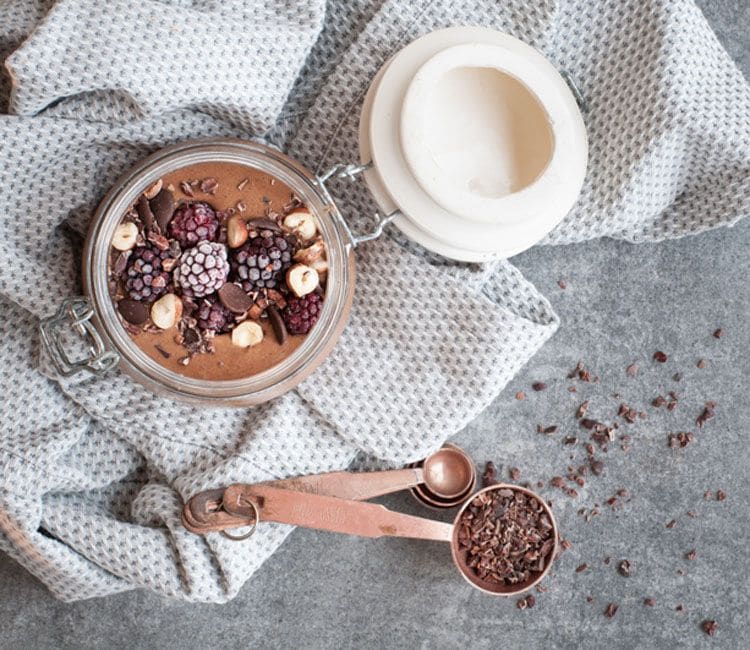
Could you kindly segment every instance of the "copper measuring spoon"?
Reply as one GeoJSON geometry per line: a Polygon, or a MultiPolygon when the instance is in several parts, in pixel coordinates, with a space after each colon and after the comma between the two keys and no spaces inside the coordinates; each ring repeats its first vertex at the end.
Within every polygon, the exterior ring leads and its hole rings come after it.
{"type": "Polygon", "coordinates": [[[558,531],[552,511],[543,499],[529,490],[514,485],[498,484],[482,489],[462,506],[452,524],[427,519],[389,510],[381,505],[338,498],[319,494],[295,492],[270,485],[232,485],[224,491],[223,506],[229,514],[245,518],[245,524],[257,525],[262,520],[339,533],[375,538],[387,536],[450,542],[453,561],[465,579],[474,587],[488,594],[508,596],[526,591],[541,581],[548,572],[557,553],[558,531]],[[549,518],[554,546],[546,557],[543,569],[532,574],[526,581],[510,585],[491,582],[479,578],[467,564],[466,551],[460,549],[458,538],[458,521],[473,499],[481,494],[500,489],[508,489],[522,492],[538,501],[549,518]]]}
{"type": "MultiPolygon", "coordinates": [[[[447,444],[416,466],[403,469],[368,472],[337,471],[265,482],[263,484],[301,493],[319,494],[354,500],[366,500],[410,488],[419,500],[434,507],[451,508],[463,503],[473,491],[476,483],[476,470],[470,457],[456,445],[447,444]]],[[[203,492],[193,496],[183,507],[183,523],[188,530],[199,534],[211,531],[223,531],[226,536],[236,539],[225,530],[245,526],[247,522],[224,511],[222,505],[224,489],[203,492]]]]}

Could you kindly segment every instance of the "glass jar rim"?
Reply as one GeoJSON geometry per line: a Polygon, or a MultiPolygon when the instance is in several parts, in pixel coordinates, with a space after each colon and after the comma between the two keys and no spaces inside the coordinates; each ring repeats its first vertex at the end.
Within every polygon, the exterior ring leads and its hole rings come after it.
{"type": "Polygon", "coordinates": [[[160,150],[143,160],[120,178],[99,205],[95,213],[83,253],[83,290],[91,301],[97,326],[108,347],[119,354],[121,368],[137,380],[158,392],[165,391],[184,400],[205,403],[260,403],[288,390],[305,378],[327,355],[341,331],[348,312],[354,281],[351,247],[341,226],[342,218],[335,204],[320,188],[315,176],[299,163],[279,151],[261,143],[229,138],[215,138],[183,142],[160,150]],[[326,296],[318,322],[298,348],[275,366],[246,378],[227,380],[210,380],[191,378],[170,370],[153,359],[138,346],[122,325],[109,292],[108,275],[111,240],[122,217],[143,191],[166,173],[201,162],[223,162],[236,163],[265,172],[287,185],[314,214],[327,247],[328,265],[326,296]]]}

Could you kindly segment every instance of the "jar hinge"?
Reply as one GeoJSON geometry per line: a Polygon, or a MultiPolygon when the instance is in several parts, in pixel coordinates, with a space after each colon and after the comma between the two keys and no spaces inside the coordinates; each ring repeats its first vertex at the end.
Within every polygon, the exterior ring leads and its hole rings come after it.
{"type": "MultiPolygon", "coordinates": [[[[329,202],[335,203],[325,183],[332,178],[347,178],[351,181],[372,167],[372,162],[364,164],[352,164],[340,163],[335,165],[323,174],[316,176],[317,183],[329,202]]],[[[354,234],[345,218],[341,217],[341,222],[350,241],[352,247],[376,239],[381,236],[385,227],[401,214],[397,209],[386,216],[382,216],[379,212],[375,211],[377,222],[375,227],[371,232],[359,235],[354,234]]]]}
{"type": "Polygon", "coordinates": [[[75,297],[64,301],[54,316],[41,320],[40,329],[42,346],[51,358],[59,374],[65,377],[69,377],[83,371],[87,371],[95,375],[100,375],[115,367],[119,361],[119,357],[116,353],[106,350],[102,339],[91,320],[95,312],[86,297],[75,297]],[[88,348],[88,356],[78,360],[72,360],[62,345],[61,334],[67,329],[72,329],[84,340],[88,348]]]}

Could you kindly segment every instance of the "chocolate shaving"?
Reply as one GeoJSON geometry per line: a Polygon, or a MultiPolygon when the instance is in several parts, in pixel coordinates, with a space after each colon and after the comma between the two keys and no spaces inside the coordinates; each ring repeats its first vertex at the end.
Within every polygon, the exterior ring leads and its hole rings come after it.
{"type": "Polygon", "coordinates": [[[150,230],[153,229],[155,223],[155,219],[148,201],[145,195],[141,195],[138,200],[136,207],[138,215],[146,230],[150,230]]]}
{"type": "Polygon", "coordinates": [[[164,187],[149,203],[151,210],[162,233],[166,233],[168,225],[171,222],[175,206],[172,192],[164,187]]]}
{"type": "Polygon", "coordinates": [[[274,304],[269,304],[266,310],[273,330],[278,343],[282,345],[286,342],[288,335],[287,329],[283,319],[277,308],[274,304]]]}

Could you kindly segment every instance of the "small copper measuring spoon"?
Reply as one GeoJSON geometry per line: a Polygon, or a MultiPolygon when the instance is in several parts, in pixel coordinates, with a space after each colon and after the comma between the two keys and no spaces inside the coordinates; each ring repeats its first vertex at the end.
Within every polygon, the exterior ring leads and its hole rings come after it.
{"type": "Polygon", "coordinates": [[[338,498],[319,494],[295,492],[270,485],[232,485],[224,491],[223,506],[228,513],[245,518],[245,524],[257,525],[260,521],[268,521],[339,533],[375,538],[387,536],[450,542],[453,561],[463,576],[473,587],[492,595],[510,596],[528,590],[542,580],[548,572],[557,553],[558,530],[552,511],[543,499],[529,490],[512,485],[498,484],[482,489],[463,505],[451,524],[391,511],[381,505],[338,498]],[[546,557],[543,569],[534,573],[524,582],[508,585],[480,579],[467,564],[467,552],[460,548],[458,540],[458,524],[462,515],[475,497],[484,493],[502,489],[522,492],[538,501],[549,518],[554,546],[546,557]]]}

